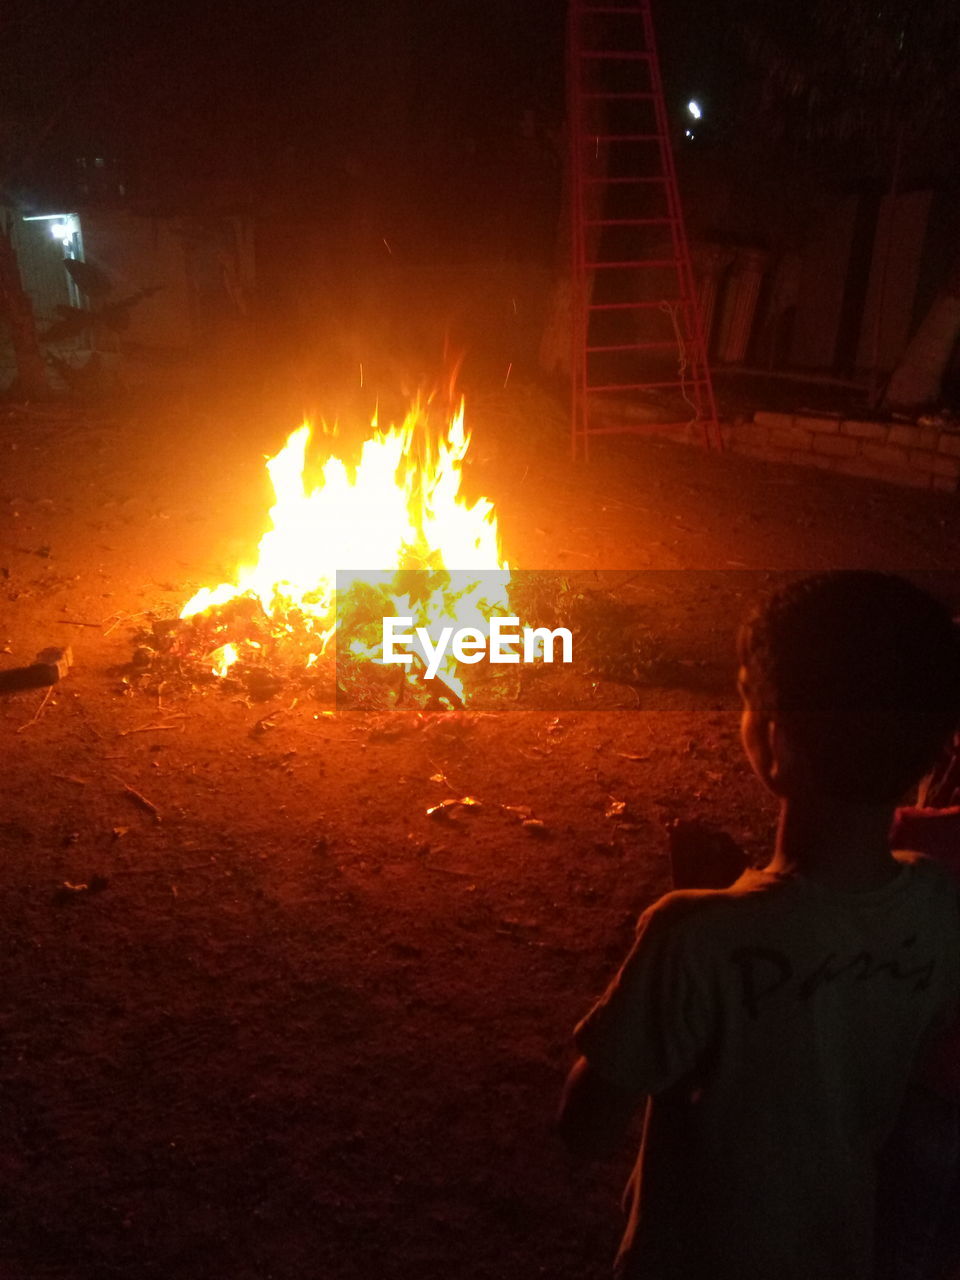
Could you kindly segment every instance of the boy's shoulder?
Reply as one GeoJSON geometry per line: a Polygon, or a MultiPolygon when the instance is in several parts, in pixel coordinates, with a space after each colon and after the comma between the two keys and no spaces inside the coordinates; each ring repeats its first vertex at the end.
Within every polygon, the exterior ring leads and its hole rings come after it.
{"type": "Polygon", "coordinates": [[[749,869],[730,886],[723,889],[686,889],[669,891],[652,904],[641,916],[639,927],[666,929],[681,927],[690,920],[702,921],[705,917],[752,909],[759,901],[772,902],[784,894],[792,892],[797,882],[797,877],[781,876],[759,870],[749,869]]]}
{"type": "Polygon", "coordinates": [[[898,874],[884,888],[857,894],[836,894],[799,875],[774,873],[750,868],[729,888],[700,890],[690,889],[669,891],[651,905],[640,917],[637,931],[654,933],[680,931],[693,927],[699,932],[713,921],[718,923],[759,913],[765,915],[795,910],[802,899],[809,898],[812,906],[827,897],[853,907],[868,908],[880,898],[894,893],[955,894],[955,886],[948,872],[936,861],[922,854],[913,852],[897,852],[894,857],[899,866],[898,874]]]}

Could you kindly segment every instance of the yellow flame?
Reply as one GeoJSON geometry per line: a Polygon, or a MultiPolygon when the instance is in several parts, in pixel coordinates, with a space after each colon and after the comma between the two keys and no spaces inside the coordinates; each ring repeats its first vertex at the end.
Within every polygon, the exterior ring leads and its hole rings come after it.
{"type": "Polygon", "coordinates": [[[239,655],[237,647],[232,643],[227,643],[212,652],[208,658],[213,660],[212,673],[222,679],[228,674],[231,667],[238,661],[239,655]]]}
{"type": "MultiPolygon", "coordinates": [[[[491,608],[507,612],[508,567],[501,555],[495,509],[491,501],[482,497],[469,504],[460,492],[463,462],[469,447],[462,399],[444,434],[433,438],[425,428],[425,408],[419,400],[412,405],[401,426],[380,430],[374,417],[372,435],[364,443],[355,469],[333,456],[324,463],[319,484],[308,491],[303,473],[312,428],[306,423],[290,435],[283,449],[266,463],[276,500],[270,511],[271,526],[260,540],[256,564],[239,569],[236,582],[201,588],[180,611],[184,620],[244,595],[254,596],[268,615],[282,619],[293,609],[303,615],[304,624],[319,636],[321,653],[334,633],[336,576],[339,569],[344,589],[359,580],[380,587],[389,585],[398,568],[446,569],[452,571],[450,584],[430,598],[424,611],[427,626],[443,621],[484,629],[491,608]]],[[[216,675],[226,674],[238,656],[234,645],[225,645],[213,655],[216,675]]],[[[462,691],[449,662],[441,675],[458,693],[462,691]]],[[[411,612],[408,600],[394,600],[399,615],[411,612]]]]}

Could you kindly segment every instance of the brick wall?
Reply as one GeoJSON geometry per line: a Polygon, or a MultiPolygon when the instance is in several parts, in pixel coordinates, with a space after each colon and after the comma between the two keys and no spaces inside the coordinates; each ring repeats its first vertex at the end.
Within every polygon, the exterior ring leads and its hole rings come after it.
{"type": "MultiPolygon", "coordinates": [[[[772,461],[815,467],[835,472],[919,488],[960,492],[960,432],[931,427],[824,416],[756,412],[752,420],[721,424],[725,447],[732,451],[772,461]]],[[[683,443],[700,439],[689,427],[676,427],[658,433],[683,443]]]]}

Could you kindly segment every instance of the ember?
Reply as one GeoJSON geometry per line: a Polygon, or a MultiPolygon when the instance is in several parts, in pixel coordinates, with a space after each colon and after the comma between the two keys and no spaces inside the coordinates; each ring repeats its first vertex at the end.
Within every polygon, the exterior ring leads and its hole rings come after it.
{"type": "MultiPolygon", "coordinates": [[[[240,569],[234,582],[201,588],[183,608],[172,646],[180,653],[201,656],[208,672],[219,679],[282,664],[303,674],[329,665],[334,635],[338,634],[340,668],[381,662],[383,617],[413,617],[416,626],[433,627],[445,621],[486,631],[492,614],[511,614],[507,593],[510,574],[500,549],[495,509],[486,497],[468,501],[461,493],[462,464],[469,446],[462,400],[441,433],[430,429],[426,401],[416,400],[401,425],[380,430],[375,417],[355,468],[334,456],[323,462],[319,484],[309,489],[304,475],[311,428],[307,423],[291,435],[283,449],[266,463],[276,500],[269,513],[271,525],[260,541],[256,563],[240,569]]],[[[462,670],[452,653],[444,658],[438,671],[455,704],[463,698],[462,670]]],[[[398,676],[395,668],[381,675],[391,685],[423,675],[419,670],[398,676]]]]}

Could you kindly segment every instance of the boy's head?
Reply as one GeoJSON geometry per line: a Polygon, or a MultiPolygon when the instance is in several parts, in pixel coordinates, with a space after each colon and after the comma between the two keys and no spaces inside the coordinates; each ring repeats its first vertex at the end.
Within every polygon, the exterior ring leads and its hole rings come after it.
{"type": "Polygon", "coordinates": [[[792,770],[806,788],[834,800],[856,804],[895,804],[927,772],[960,719],[960,639],[946,607],[904,578],[880,572],[838,571],[807,578],[780,589],[742,625],[738,639],[741,690],[745,701],[744,738],[752,761],[766,781],[771,782],[770,754],[774,729],[798,767],[792,770]]]}

